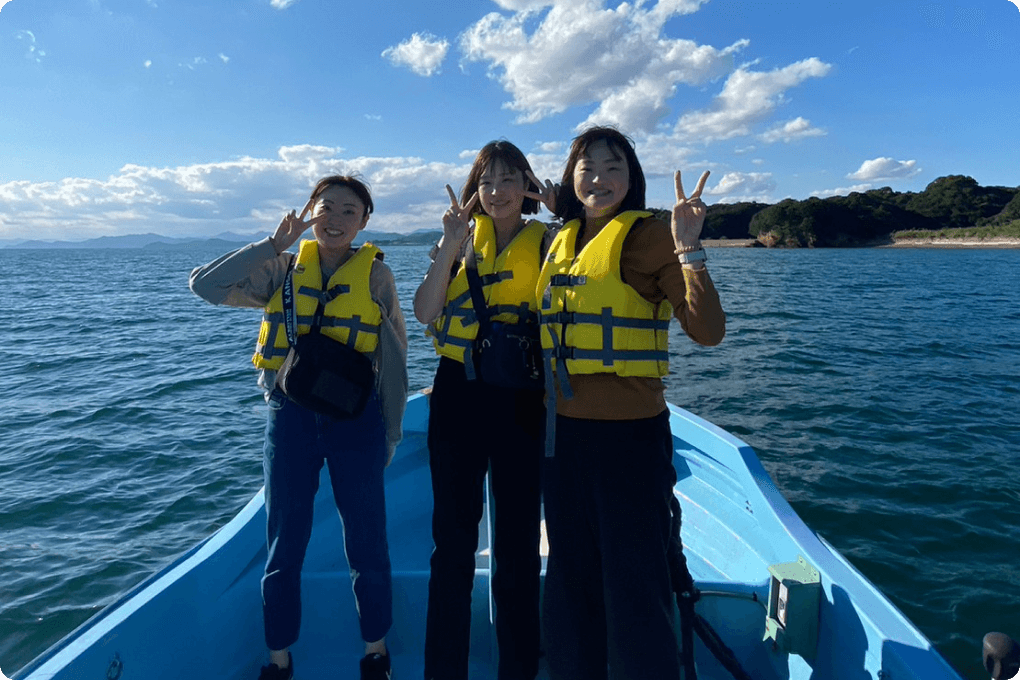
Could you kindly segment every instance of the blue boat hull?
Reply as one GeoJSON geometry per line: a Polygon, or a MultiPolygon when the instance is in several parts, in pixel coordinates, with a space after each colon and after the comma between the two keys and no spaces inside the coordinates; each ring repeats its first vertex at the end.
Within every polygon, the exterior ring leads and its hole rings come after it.
{"type": "MultiPolygon", "coordinates": [[[[684,511],[682,539],[691,572],[704,595],[696,606],[752,677],[781,680],[814,678],[924,680],[960,679],[924,636],[858,571],[803,523],[777,489],[749,446],[704,420],[671,405],[678,495],[684,511]],[[821,583],[816,652],[811,659],[783,651],[764,638],[771,565],[795,562],[801,557],[818,571],[821,583]]],[[[197,547],[98,614],[16,674],[15,680],[122,677],[155,680],[179,676],[183,663],[201,676],[226,680],[255,678],[266,659],[262,630],[260,584],[265,558],[265,516],[261,490],[234,519],[197,547]]],[[[428,400],[423,394],[410,398],[404,422],[404,439],[387,473],[387,510],[394,581],[394,626],[387,638],[397,678],[421,678],[431,534],[431,492],[426,441],[428,400]]],[[[301,637],[292,650],[299,679],[355,677],[363,650],[341,538],[342,529],[326,482],[316,500],[315,525],[302,580],[303,619],[301,637]]],[[[473,600],[471,678],[495,678],[496,645],[490,619],[487,519],[483,519],[473,600]]],[[[709,679],[732,677],[699,641],[695,648],[699,677],[709,679]]]]}

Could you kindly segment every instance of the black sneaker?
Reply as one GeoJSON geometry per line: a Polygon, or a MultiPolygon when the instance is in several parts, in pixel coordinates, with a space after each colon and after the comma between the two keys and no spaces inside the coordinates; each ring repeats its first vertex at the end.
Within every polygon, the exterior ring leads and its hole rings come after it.
{"type": "Polygon", "coordinates": [[[360,662],[360,674],[361,680],[390,680],[392,676],[389,656],[376,653],[365,655],[360,662]]]}
{"type": "Polygon", "coordinates": [[[288,652],[288,659],[289,663],[287,667],[282,669],[274,663],[261,667],[261,671],[259,676],[259,680],[292,680],[293,676],[293,659],[288,652]]]}

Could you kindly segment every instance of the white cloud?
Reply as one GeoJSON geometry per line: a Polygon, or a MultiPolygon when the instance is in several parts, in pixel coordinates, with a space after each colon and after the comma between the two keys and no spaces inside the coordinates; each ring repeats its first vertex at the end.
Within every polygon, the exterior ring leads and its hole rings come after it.
{"type": "Polygon", "coordinates": [[[150,60],[146,60],[143,64],[144,68],[149,69],[152,65],[153,62],[150,60]]]}
{"type": "Polygon", "coordinates": [[[752,71],[746,66],[741,66],[728,77],[722,91],[708,110],[684,114],[676,124],[675,133],[680,139],[704,143],[752,134],[754,126],[768,117],[785,101],[785,92],[810,78],[826,76],[831,69],[830,65],[813,57],[784,67],[766,72],[752,71]]]}
{"type": "Polygon", "coordinates": [[[20,30],[15,35],[16,39],[25,43],[26,49],[25,58],[40,64],[46,56],[46,52],[38,46],[35,34],[29,30],[20,30]]]}
{"type": "Polygon", "coordinates": [[[230,59],[229,57],[222,53],[219,53],[218,56],[219,58],[224,64],[229,63],[230,59]]]}
{"type": "Polygon", "coordinates": [[[2,11],[2,7],[6,5],[7,3],[11,1],[12,0],[0,0],[0,11],[2,11]]]}
{"type": "Polygon", "coordinates": [[[832,189],[815,191],[810,194],[812,197],[823,198],[827,198],[837,196],[846,196],[852,193],[862,193],[872,189],[873,185],[869,183],[850,186],[852,187],[843,187],[832,189]]]}
{"type": "Polygon", "coordinates": [[[914,177],[923,170],[917,167],[916,160],[898,161],[888,157],[880,157],[875,159],[864,161],[858,170],[847,175],[847,178],[865,182],[896,179],[904,179],[914,177]]]}
{"type": "Polygon", "coordinates": [[[518,12],[538,11],[555,3],[551,0],[493,0],[497,5],[506,10],[518,12]]]}
{"type": "Polygon", "coordinates": [[[787,143],[801,139],[811,137],[822,136],[827,135],[825,131],[817,128],[813,128],[808,120],[802,117],[799,117],[772,128],[761,135],[761,139],[767,143],[774,143],[780,141],[787,143]]]}
{"type": "Polygon", "coordinates": [[[302,208],[312,185],[323,176],[336,173],[356,173],[370,185],[378,212],[372,216],[372,228],[402,232],[438,226],[444,208],[432,210],[422,206],[443,205],[447,200],[443,187],[450,177],[466,176],[469,163],[437,163],[411,157],[346,157],[341,149],[316,145],[280,147],[276,158],[246,157],[227,161],[166,168],[126,165],[108,179],[68,178],[53,182],[15,181],[0,185],[0,238],[79,240],[101,235],[152,232],[175,236],[211,235],[227,230],[243,233],[272,229],[287,210],[302,208]]]}
{"type": "Polygon", "coordinates": [[[750,45],[743,38],[722,49],[675,36],[678,17],[699,11],[705,0],[670,0],[626,2],[607,8],[606,0],[494,0],[509,13],[489,13],[462,33],[458,41],[466,62],[477,61],[487,65],[489,77],[499,82],[509,96],[503,107],[518,113],[516,123],[532,123],[582,106],[590,112],[575,130],[594,124],[611,124],[635,138],[647,174],[672,174],[673,170],[686,164],[692,147],[739,137],[756,137],[765,143],[786,142],[826,134],[801,116],[778,124],[770,121],[789,100],[786,92],[809,79],[827,76],[833,67],[814,57],[768,71],[756,71],[753,64],[735,65],[734,59],[750,45]],[[680,90],[695,91],[698,102],[721,81],[721,88],[706,108],[696,104],[679,113],[670,110],[686,99],[680,90]]]}
{"type": "Polygon", "coordinates": [[[194,57],[190,62],[180,63],[178,65],[179,67],[194,71],[195,69],[208,63],[207,59],[203,57],[194,57]]]}
{"type": "Polygon", "coordinates": [[[751,202],[772,202],[772,193],[776,190],[777,185],[771,173],[751,173],[731,172],[725,174],[714,187],[706,187],[704,194],[711,197],[720,203],[751,202]]]}
{"type": "Polygon", "coordinates": [[[271,0],[270,5],[274,8],[280,10],[284,10],[288,8],[297,2],[297,0],[271,0]]]}
{"type": "Polygon", "coordinates": [[[520,11],[510,16],[491,13],[463,32],[459,42],[467,60],[487,62],[490,76],[499,81],[513,99],[504,106],[519,113],[517,122],[534,122],[576,106],[598,103],[597,109],[579,127],[594,123],[613,124],[632,133],[651,133],[659,121],[669,113],[667,103],[680,84],[701,85],[724,75],[733,67],[732,55],[749,44],[744,39],[722,50],[688,40],[669,38],[662,33],[667,19],[697,11],[705,0],[661,0],[648,10],[643,3],[623,3],[609,10],[601,0],[560,0],[545,3],[503,0],[501,6],[520,11]],[[535,26],[538,8],[551,7],[535,26]]]}
{"type": "Polygon", "coordinates": [[[449,49],[449,41],[441,40],[429,34],[415,33],[411,38],[393,47],[388,48],[382,52],[382,56],[396,66],[404,66],[409,68],[416,74],[427,77],[439,72],[442,63],[449,49]]]}

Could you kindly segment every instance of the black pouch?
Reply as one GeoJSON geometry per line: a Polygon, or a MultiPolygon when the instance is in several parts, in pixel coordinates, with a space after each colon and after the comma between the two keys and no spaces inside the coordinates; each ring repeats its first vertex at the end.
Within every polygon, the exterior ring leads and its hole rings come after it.
{"type": "Polygon", "coordinates": [[[295,345],[290,348],[277,376],[277,385],[289,399],[310,410],[340,419],[356,418],[364,409],[373,389],[375,376],[371,361],[368,356],[344,344],[323,335],[315,328],[311,333],[299,336],[295,345]]]}
{"type": "Polygon", "coordinates": [[[375,375],[371,359],[354,348],[320,333],[323,308],[320,300],[309,334],[298,335],[295,312],[292,270],[295,263],[292,259],[284,282],[282,296],[285,328],[290,348],[277,374],[276,384],[288,399],[310,410],[340,419],[353,419],[362,413],[374,387],[375,375]]]}
{"type": "Polygon", "coordinates": [[[504,388],[530,390],[544,390],[542,355],[538,324],[506,324],[493,321],[488,327],[484,337],[477,338],[475,357],[479,378],[485,383],[504,388]]]}

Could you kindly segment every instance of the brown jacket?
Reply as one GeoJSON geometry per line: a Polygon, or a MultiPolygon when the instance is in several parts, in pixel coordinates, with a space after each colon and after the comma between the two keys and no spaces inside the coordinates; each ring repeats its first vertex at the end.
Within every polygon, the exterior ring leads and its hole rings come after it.
{"type": "MultiPolygon", "coordinates": [[[[620,262],[622,279],[652,304],[668,299],[683,330],[694,342],[707,346],[719,345],[725,334],[725,317],[718,294],[706,267],[698,272],[683,268],[674,252],[675,248],[669,225],[659,219],[647,219],[633,227],[624,242],[620,262]]],[[[575,396],[567,401],[557,388],[556,410],[559,415],[575,418],[605,420],[630,420],[654,417],[666,409],[663,381],[659,378],[623,377],[612,374],[570,375],[570,384],[575,396]]],[[[577,252],[598,232],[589,228],[580,236],[577,252]]]]}

